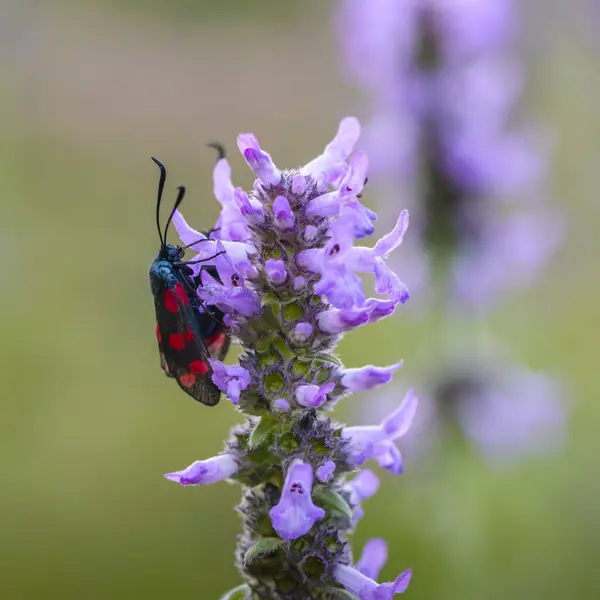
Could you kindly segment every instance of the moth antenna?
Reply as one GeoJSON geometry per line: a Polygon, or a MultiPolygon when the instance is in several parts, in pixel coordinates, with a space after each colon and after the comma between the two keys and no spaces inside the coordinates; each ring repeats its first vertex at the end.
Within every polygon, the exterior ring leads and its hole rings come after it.
{"type": "Polygon", "coordinates": [[[160,208],[162,200],[163,192],[166,180],[166,169],[164,165],[157,159],[154,157],[150,157],[159,168],[160,170],[160,177],[159,181],[157,198],[156,207],[156,223],[162,248],[166,243],[166,237],[163,236],[160,225],[160,208]]]}
{"type": "Polygon", "coordinates": [[[226,152],[225,148],[221,143],[217,142],[211,142],[206,145],[218,151],[218,160],[220,160],[226,158],[226,152]]]}
{"type": "Polygon", "coordinates": [[[201,238],[191,243],[184,246],[183,245],[183,249],[187,249],[199,243],[209,241],[213,241],[215,240],[211,240],[207,237],[205,238],[201,238]]]}
{"type": "Polygon", "coordinates": [[[172,263],[176,266],[182,265],[199,264],[207,262],[216,258],[221,255],[227,254],[226,253],[225,249],[211,256],[203,259],[200,259],[192,261],[181,261],[174,263],[172,263]]]}
{"type": "Polygon", "coordinates": [[[172,210],[167,221],[164,232],[164,242],[166,245],[167,233],[168,229],[171,222],[175,213],[178,209],[184,198],[187,189],[183,186],[178,186],[178,194],[172,210]]]}

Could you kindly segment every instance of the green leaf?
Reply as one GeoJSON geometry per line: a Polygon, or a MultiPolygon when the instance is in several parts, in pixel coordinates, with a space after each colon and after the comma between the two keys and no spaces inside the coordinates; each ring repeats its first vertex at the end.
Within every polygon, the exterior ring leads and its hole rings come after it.
{"type": "Polygon", "coordinates": [[[244,555],[244,566],[248,566],[256,559],[276,553],[285,546],[286,542],[279,538],[263,538],[250,548],[244,555]]]}
{"type": "Polygon", "coordinates": [[[250,450],[253,450],[264,444],[272,430],[278,425],[278,421],[272,414],[263,414],[254,426],[250,434],[248,442],[248,446],[250,450]]]}
{"type": "Polygon", "coordinates": [[[249,598],[250,590],[246,584],[242,584],[242,585],[230,590],[221,596],[220,600],[246,600],[249,598]]]}
{"type": "Polygon", "coordinates": [[[342,588],[332,588],[328,587],[325,591],[328,595],[327,594],[327,598],[331,598],[333,600],[359,600],[356,596],[352,594],[348,591],[342,588]]]}
{"type": "Polygon", "coordinates": [[[249,449],[253,450],[262,445],[266,440],[273,429],[279,422],[273,417],[269,415],[263,415],[253,429],[248,442],[249,449]]]}
{"type": "Polygon", "coordinates": [[[322,353],[318,353],[316,354],[310,354],[306,355],[306,359],[307,358],[315,360],[320,361],[334,365],[338,367],[342,367],[343,363],[335,355],[322,353]]]}
{"type": "Polygon", "coordinates": [[[339,514],[345,517],[351,521],[353,517],[352,510],[346,501],[336,492],[327,488],[321,487],[315,489],[312,495],[314,500],[323,508],[327,511],[339,514]]]}

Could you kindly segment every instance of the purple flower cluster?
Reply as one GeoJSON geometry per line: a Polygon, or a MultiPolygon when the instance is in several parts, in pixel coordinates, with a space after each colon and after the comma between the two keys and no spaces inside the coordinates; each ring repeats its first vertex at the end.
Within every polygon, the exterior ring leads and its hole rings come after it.
{"type": "Polygon", "coordinates": [[[413,291],[428,282],[433,262],[445,261],[444,286],[457,307],[484,309],[499,300],[501,289],[529,285],[560,242],[562,227],[558,214],[544,204],[540,188],[546,162],[540,136],[530,127],[511,128],[511,118],[523,85],[523,71],[515,50],[519,27],[513,0],[372,0],[344,0],[339,21],[340,34],[350,72],[369,92],[375,111],[367,133],[367,142],[373,170],[381,174],[380,181],[388,179],[393,191],[401,183],[405,190],[412,190],[411,232],[405,257],[407,282],[413,291]]]}
{"type": "MultiPolygon", "coordinates": [[[[481,339],[469,349],[457,348],[454,326],[447,324],[457,318],[471,330],[470,315],[477,313],[478,318],[500,302],[508,289],[530,285],[559,244],[562,234],[562,222],[557,212],[545,204],[542,183],[547,160],[541,136],[530,127],[516,126],[513,114],[523,88],[523,69],[517,53],[519,22],[514,0],[343,0],[337,23],[349,73],[364,87],[373,103],[373,115],[365,136],[373,173],[395,194],[398,188],[405,189],[411,204],[411,230],[401,256],[392,264],[401,269],[411,289],[420,292],[429,285],[441,300],[432,306],[443,314],[440,338],[450,331],[448,339],[440,339],[439,348],[452,347],[452,354],[477,356],[481,339]]],[[[543,431],[552,440],[557,440],[554,416],[562,414],[556,386],[546,380],[544,399],[538,392],[533,400],[528,382],[534,375],[519,377],[520,371],[493,361],[486,364],[481,366],[476,385],[454,387],[450,403],[445,391],[454,381],[473,382],[475,370],[462,363],[462,371],[438,369],[429,386],[438,408],[429,412],[457,423],[486,455],[510,454],[536,447],[533,432],[543,431]]],[[[397,205],[397,197],[383,193],[388,208],[397,205]]],[[[449,357],[441,356],[437,364],[444,364],[449,357]]],[[[418,302],[421,311],[427,302],[418,302]]]]}
{"type": "Polygon", "coordinates": [[[214,383],[248,419],[245,424],[234,428],[223,452],[165,476],[182,485],[203,485],[229,479],[243,484],[243,500],[238,508],[245,527],[237,548],[238,566],[246,583],[223,596],[231,600],[353,597],[362,600],[386,600],[407,589],[412,571],[405,571],[390,583],[375,582],[388,553],[384,540],[370,540],[358,562],[353,564],[348,538],[363,513],[362,502],[377,491],[380,481],[372,471],[360,468],[371,459],[394,474],[402,473],[402,457],[394,442],[408,431],[419,401],[411,391],[400,405],[377,425],[345,427],[326,416],[337,400],[353,392],[371,390],[390,381],[402,362],[385,367],[344,368],[332,352],[342,333],[389,316],[408,296],[407,288],[387,264],[390,253],[400,245],[408,224],[408,213],[402,210],[392,230],[371,246],[354,246],[354,239],[372,235],[376,216],[360,202],[369,163],[366,153],[353,151],[361,130],[355,118],[346,118],[321,155],[300,169],[280,170],[251,133],[238,136],[238,148],[257,178],[250,193],[232,184],[229,162],[221,157],[214,170],[214,192],[223,209],[210,239],[190,227],[179,212],[172,219],[183,242],[198,251],[191,264],[200,279],[198,295],[204,306],[215,306],[222,312],[230,334],[238,338],[244,350],[236,366],[211,359],[214,383]],[[372,273],[378,297],[367,298],[359,273],[372,273]],[[206,266],[213,264],[219,277],[210,274],[206,266]]]}

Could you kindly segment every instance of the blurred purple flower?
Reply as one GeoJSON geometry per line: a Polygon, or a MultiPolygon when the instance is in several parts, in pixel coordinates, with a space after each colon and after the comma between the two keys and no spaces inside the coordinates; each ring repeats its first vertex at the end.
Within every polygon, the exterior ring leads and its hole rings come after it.
{"type": "Polygon", "coordinates": [[[360,557],[355,566],[356,570],[370,579],[377,579],[381,570],[387,561],[387,544],[384,539],[378,538],[373,538],[366,542],[360,557]]]}
{"type": "MultiPolygon", "coordinates": [[[[410,430],[403,439],[405,450],[409,453],[421,454],[442,438],[445,428],[457,424],[463,433],[486,458],[495,463],[509,462],[539,452],[556,450],[562,448],[569,408],[565,400],[562,386],[553,378],[545,374],[535,373],[523,368],[489,360],[474,359],[468,362],[459,362],[447,365],[421,383],[419,412],[410,430]]],[[[371,403],[370,414],[384,415],[395,401],[398,392],[391,387],[371,403]]]]}
{"type": "Polygon", "coordinates": [[[387,175],[387,187],[395,193],[400,185],[412,199],[412,227],[403,258],[394,261],[394,266],[402,265],[409,287],[418,290],[427,284],[431,270],[428,263],[443,257],[443,265],[447,267],[444,283],[456,307],[466,309],[490,307],[501,298],[500,291],[530,285],[562,240],[562,221],[557,212],[544,205],[542,192],[547,150],[540,135],[527,127],[511,130],[508,125],[523,88],[522,65],[515,52],[519,31],[518,15],[513,0],[424,1],[404,0],[343,0],[339,14],[338,29],[349,72],[372,96],[373,117],[366,134],[372,172],[387,175]],[[415,184],[422,173],[423,185],[415,184]]]}

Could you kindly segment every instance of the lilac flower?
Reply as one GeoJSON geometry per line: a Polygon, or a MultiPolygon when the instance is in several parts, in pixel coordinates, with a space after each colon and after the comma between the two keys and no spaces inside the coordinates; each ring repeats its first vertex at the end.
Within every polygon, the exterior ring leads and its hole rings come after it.
{"type": "Polygon", "coordinates": [[[311,384],[305,385],[301,385],[296,388],[296,400],[299,405],[306,407],[312,407],[316,408],[327,402],[327,396],[335,387],[335,382],[330,382],[322,386],[311,384]]]}
{"type": "Polygon", "coordinates": [[[238,146],[248,164],[260,181],[265,186],[270,187],[278,184],[281,179],[281,174],[272,161],[268,153],[262,151],[256,138],[253,134],[243,134],[238,136],[238,146]]]}
{"type": "Polygon", "coordinates": [[[279,284],[285,281],[287,277],[287,273],[285,269],[285,264],[282,260],[278,260],[268,259],[265,264],[265,270],[270,280],[273,284],[279,284]]]}
{"type": "Polygon", "coordinates": [[[371,458],[375,459],[381,467],[387,469],[396,474],[400,474],[403,470],[401,456],[393,441],[404,435],[408,430],[414,417],[418,404],[418,400],[411,389],[399,408],[383,420],[380,425],[368,426],[345,427],[342,432],[342,437],[348,441],[351,449],[351,459],[356,465],[360,466],[367,460],[371,458]]]}
{"type": "Polygon", "coordinates": [[[290,336],[291,341],[295,344],[303,344],[307,342],[313,334],[313,327],[310,323],[304,322],[298,322],[295,326],[290,336]]]}
{"type": "Polygon", "coordinates": [[[382,584],[378,584],[368,577],[364,575],[357,569],[344,565],[340,565],[336,568],[335,579],[353,594],[357,595],[360,600],[389,600],[397,594],[403,593],[408,587],[412,573],[410,569],[399,575],[394,582],[387,582],[382,584]]]}
{"type": "Polygon", "coordinates": [[[377,293],[387,294],[390,300],[403,303],[409,298],[406,287],[384,262],[390,253],[400,245],[408,225],[408,213],[403,210],[392,232],[380,239],[373,248],[353,247],[353,225],[357,216],[351,212],[343,212],[331,228],[331,238],[325,248],[304,250],[298,257],[299,264],[321,275],[321,279],[315,286],[315,292],[326,295],[331,303],[338,308],[347,308],[364,305],[365,298],[360,279],[355,275],[354,271],[375,273],[376,282],[375,289],[377,293]],[[344,282],[343,286],[338,285],[340,280],[344,282]]]}
{"type": "Polygon", "coordinates": [[[238,464],[234,455],[228,454],[220,454],[220,455],[201,461],[196,461],[186,468],[180,471],[166,474],[165,478],[179,483],[183,486],[190,485],[205,485],[224,480],[233,476],[238,470],[238,464]]]}
{"type": "Polygon", "coordinates": [[[213,172],[214,194],[216,198],[222,206],[221,214],[215,228],[219,233],[220,240],[228,240],[241,242],[248,239],[248,224],[247,219],[243,216],[237,203],[236,202],[234,193],[235,189],[231,180],[231,168],[226,158],[224,156],[217,161],[213,172]]]}
{"type": "Polygon", "coordinates": [[[278,228],[284,230],[291,229],[294,225],[295,219],[288,200],[285,196],[278,196],[273,203],[274,219],[278,228]]]}
{"type": "Polygon", "coordinates": [[[215,359],[208,359],[213,370],[212,381],[219,389],[227,394],[234,404],[237,404],[240,396],[240,392],[247,388],[251,382],[251,375],[247,370],[240,366],[236,365],[228,366],[215,359]]]}
{"type": "MultiPolygon", "coordinates": [[[[217,247],[220,241],[213,239],[209,239],[203,234],[195,230],[189,226],[179,211],[176,211],[173,218],[173,223],[183,243],[198,254],[191,259],[192,264],[190,265],[196,275],[200,270],[202,265],[206,266],[214,263],[218,258],[217,253],[221,251],[217,247]]],[[[256,251],[251,245],[241,242],[222,239],[220,248],[226,251],[227,255],[231,261],[236,262],[246,260],[250,254],[256,251]]],[[[227,227],[233,226],[230,222],[224,221],[227,227]]]]}
{"type": "Polygon", "coordinates": [[[403,361],[387,367],[375,367],[370,365],[357,369],[347,369],[341,379],[340,383],[349,390],[354,391],[364,391],[386,383],[390,381],[393,373],[402,366],[403,361]]]}
{"type": "Polygon", "coordinates": [[[335,469],[335,462],[328,460],[316,469],[316,475],[319,480],[324,483],[328,482],[333,476],[335,469]]]}
{"type": "Polygon", "coordinates": [[[331,309],[318,315],[317,322],[320,330],[324,333],[336,334],[345,332],[368,323],[373,323],[393,313],[396,305],[396,301],[384,301],[377,299],[367,299],[361,308],[337,309],[331,309]]]}
{"type": "Polygon", "coordinates": [[[336,187],[335,183],[341,179],[348,170],[348,165],[346,161],[350,157],[359,138],[361,130],[359,121],[353,117],[347,117],[342,120],[340,124],[336,135],[332,142],[327,145],[323,153],[318,157],[304,166],[300,171],[300,175],[305,176],[310,176],[315,179],[322,175],[326,175],[328,183],[336,187]]]}
{"type": "Polygon", "coordinates": [[[297,459],[291,464],[286,475],[280,501],[269,512],[274,528],[281,537],[288,541],[293,540],[308,533],[316,521],[323,519],[325,511],[313,504],[311,497],[313,475],[311,466],[297,459]]]}
{"type": "Polygon", "coordinates": [[[338,190],[324,194],[314,199],[307,205],[306,212],[309,217],[320,216],[337,216],[344,210],[354,216],[354,236],[361,238],[374,232],[373,222],[377,219],[375,213],[362,205],[358,199],[366,182],[366,173],[368,169],[368,158],[364,152],[357,152],[349,160],[349,168],[341,182],[338,190]]]}
{"type": "Polygon", "coordinates": [[[263,207],[255,198],[251,197],[244,191],[240,188],[236,188],[234,191],[234,200],[238,208],[240,214],[247,219],[247,223],[260,224],[264,223],[265,216],[263,207]]]}
{"type": "Polygon", "coordinates": [[[388,382],[399,365],[345,369],[333,352],[340,334],[391,315],[409,296],[404,285],[387,264],[391,253],[400,246],[408,223],[408,214],[403,210],[391,232],[369,246],[354,246],[354,238],[371,234],[376,215],[361,202],[369,162],[364,152],[354,150],[361,128],[355,118],[346,118],[321,155],[298,170],[279,169],[252,133],[239,136],[237,145],[257,178],[249,192],[233,186],[228,163],[221,157],[215,170],[215,192],[222,207],[218,227],[209,239],[191,228],[178,212],[173,220],[184,244],[190,246],[200,311],[221,318],[229,336],[238,339],[242,349],[239,364],[229,365],[211,358],[212,384],[229,395],[238,411],[248,417],[244,425],[234,427],[223,454],[166,476],[183,484],[200,484],[230,478],[243,485],[243,498],[239,508],[244,523],[237,550],[238,565],[247,583],[234,592],[283,600],[293,587],[295,597],[319,599],[342,594],[342,587],[364,599],[389,598],[405,589],[409,575],[400,576],[395,582],[379,584],[372,578],[383,560],[381,544],[372,543],[373,553],[352,569],[348,538],[363,513],[362,502],[378,490],[378,478],[366,469],[348,481],[347,476],[370,457],[397,474],[401,471],[401,457],[393,442],[407,431],[416,408],[416,399],[410,395],[402,406],[379,425],[344,427],[326,415],[338,399],[356,390],[369,390],[388,382]],[[367,297],[358,273],[373,273],[375,292],[386,297],[367,297]],[[316,574],[314,564],[322,565],[322,573],[316,574]]]}
{"type": "Polygon", "coordinates": [[[349,482],[346,484],[345,488],[349,493],[353,510],[353,522],[356,523],[365,515],[361,505],[362,502],[375,494],[378,490],[380,485],[380,481],[373,471],[369,469],[363,469],[349,482]]]}
{"type": "Polygon", "coordinates": [[[355,569],[367,577],[373,580],[377,578],[381,570],[387,561],[387,543],[382,538],[373,538],[366,543],[364,547],[360,558],[355,565],[355,569]]]}
{"type": "Polygon", "coordinates": [[[283,412],[289,412],[291,408],[291,406],[289,402],[284,398],[277,398],[273,403],[273,408],[278,411],[283,412]]]}
{"type": "Polygon", "coordinates": [[[260,300],[256,292],[246,286],[240,269],[235,266],[230,254],[225,251],[226,246],[219,240],[216,244],[216,252],[226,252],[219,255],[214,259],[220,282],[215,279],[206,269],[201,271],[201,285],[197,292],[200,299],[207,305],[218,305],[223,312],[235,311],[248,316],[255,314],[260,310],[260,300]]]}

